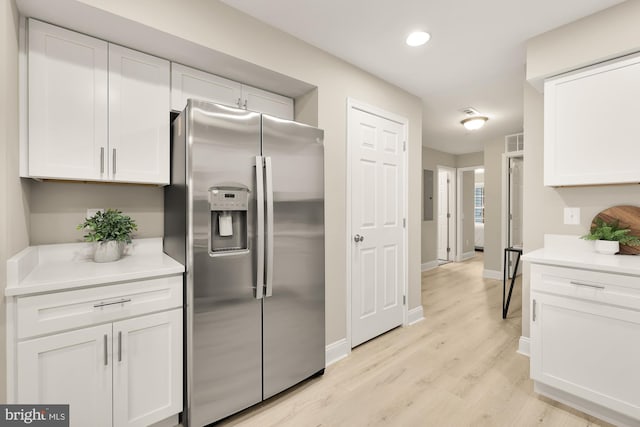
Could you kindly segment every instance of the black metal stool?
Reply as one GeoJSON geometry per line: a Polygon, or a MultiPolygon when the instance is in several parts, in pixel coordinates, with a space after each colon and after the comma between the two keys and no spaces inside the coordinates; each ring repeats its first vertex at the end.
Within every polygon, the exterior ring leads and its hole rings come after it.
{"type": "Polygon", "coordinates": [[[523,252],[522,248],[512,247],[504,248],[503,287],[502,312],[502,318],[506,319],[509,307],[513,289],[515,282],[518,268],[521,256],[523,252]],[[510,252],[517,253],[516,261],[514,270],[511,279],[509,291],[505,301],[506,288],[506,284],[508,276],[509,267],[508,262],[508,255],[510,252]]]}

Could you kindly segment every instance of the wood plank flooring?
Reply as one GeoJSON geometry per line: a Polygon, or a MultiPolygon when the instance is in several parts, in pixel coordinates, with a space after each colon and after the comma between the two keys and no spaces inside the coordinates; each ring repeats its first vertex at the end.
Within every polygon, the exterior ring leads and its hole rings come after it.
{"type": "Polygon", "coordinates": [[[422,274],[422,297],[425,319],[412,326],[396,329],[356,348],[349,357],[328,367],[324,376],[307,382],[266,402],[220,422],[219,426],[301,427],[328,426],[438,426],[606,426],[610,425],[535,394],[529,375],[529,359],[516,353],[521,330],[521,296],[519,283],[514,292],[508,318],[501,320],[501,281],[482,279],[482,254],[464,263],[451,263],[422,274]]]}

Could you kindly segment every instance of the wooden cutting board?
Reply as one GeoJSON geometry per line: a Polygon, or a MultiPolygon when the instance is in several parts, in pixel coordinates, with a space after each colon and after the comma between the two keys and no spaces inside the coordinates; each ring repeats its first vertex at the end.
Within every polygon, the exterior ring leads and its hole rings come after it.
{"type": "MultiPolygon", "coordinates": [[[[635,236],[640,237],[640,207],[625,205],[621,205],[608,208],[597,214],[592,221],[592,227],[594,224],[595,219],[599,217],[605,222],[610,223],[617,219],[621,228],[630,228],[631,230],[629,234],[635,236]]],[[[620,245],[620,250],[619,254],[624,254],[633,255],[640,254],[640,246],[634,246],[620,245]]]]}

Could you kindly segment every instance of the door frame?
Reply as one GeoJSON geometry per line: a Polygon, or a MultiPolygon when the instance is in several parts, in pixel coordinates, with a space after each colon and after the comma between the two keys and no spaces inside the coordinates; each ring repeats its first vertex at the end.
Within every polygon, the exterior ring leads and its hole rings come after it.
{"type": "MultiPolygon", "coordinates": [[[[524,155],[523,151],[517,151],[515,152],[510,152],[502,153],[501,164],[502,169],[501,198],[501,245],[500,249],[501,269],[500,271],[504,271],[504,257],[501,255],[508,244],[508,240],[510,223],[506,213],[509,209],[509,163],[512,157],[520,157],[524,159],[524,155]]],[[[522,275],[522,269],[520,269],[518,275],[522,275]]]]}
{"type": "Polygon", "coordinates": [[[404,189],[404,199],[402,209],[402,215],[406,222],[403,232],[403,248],[404,269],[402,289],[406,299],[403,305],[403,327],[408,325],[408,227],[408,172],[409,122],[407,118],[349,97],[347,97],[347,117],[345,130],[346,152],[346,235],[345,243],[346,247],[346,334],[347,356],[352,350],[352,297],[352,252],[351,248],[352,236],[352,228],[351,224],[352,216],[352,176],[351,163],[352,159],[351,150],[353,141],[349,140],[350,127],[353,123],[352,110],[357,110],[377,116],[397,123],[403,126],[405,143],[404,147],[402,184],[404,189]]]}
{"type": "MultiPolygon", "coordinates": [[[[450,216],[449,220],[448,237],[450,250],[446,260],[453,262],[457,260],[457,193],[457,179],[456,168],[442,165],[437,165],[436,168],[437,175],[436,188],[438,188],[438,196],[436,208],[436,212],[439,212],[440,200],[439,194],[440,176],[440,171],[446,171],[449,173],[451,182],[448,188],[449,198],[449,212],[450,216]]],[[[439,232],[440,225],[439,220],[436,220],[436,231],[439,232]]],[[[436,259],[440,259],[437,257],[438,251],[438,247],[436,244],[436,259]]],[[[438,235],[436,233],[436,241],[438,235]]]]}
{"type": "MultiPolygon", "coordinates": [[[[474,171],[485,167],[482,165],[474,166],[459,168],[456,171],[456,190],[457,194],[456,199],[456,212],[464,212],[463,207],[462,193],[463,177],[463,172],[474,171]]],[[[463,249],[463,222],[462,213],[456,217],[456,237],[457,249],[455,259],[456,262],[460,262],[465,260],[463,249]]],[[[475,250],[475,240],[474,242],[474,252],[475,250]]]]}

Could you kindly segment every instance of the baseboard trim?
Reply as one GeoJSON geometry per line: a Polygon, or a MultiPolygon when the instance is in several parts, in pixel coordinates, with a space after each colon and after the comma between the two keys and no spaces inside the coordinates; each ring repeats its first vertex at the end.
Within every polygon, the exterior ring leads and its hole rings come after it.
{"type": "Polygon", "coordinates": [[[530,357],[530,338],[528,337],[521,336],[519,340],[519,346],[517,352],[518,353],[525,356],[530,357]]]}
{"type": "Polygon", "coordinates": [[[423,310],[423,306],[418,306],[408,311],[407,320],[407,325],[409,326],[417,323],[423,320],[424,320],[423,310]]]}
{"type": "Polygon", "coordinates": [[[617,426],[624,427],[638,427],[638,421],[627,416],[595,403],[578,397],[566,392],[544,384],[534,381],[534,392],[552,399],[590,415],[617,426]]]}
{"type": "Polygon", "coordinates": [[[424,272],[438,267],[438,261],[436,260],[432,260],[434,261],[431,261],[421,264],[421,271],[424,272]]]}
{"type": "Polygon", "coordinates": [[[462,254],[462,261],[464,261],[472,258],[475,257],[476,254],[475,251],[469,251],[471,252],[466,252],[462,254]]]}
{"type": "Polygon", "coordinates": [[[503,278],[503,274],[501,271],[484,269],[483,272],[483,278],[489,279],[502,280],[503,278]]]}
{"type": "Polygon", "coordinates": [[[327,345],[325,352],[325,364],[327,367],[336,362],[348,356],[350,351],[346,338],[344,338],[327,345]]]}

